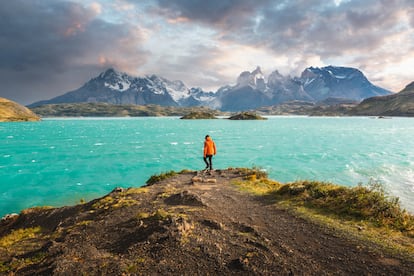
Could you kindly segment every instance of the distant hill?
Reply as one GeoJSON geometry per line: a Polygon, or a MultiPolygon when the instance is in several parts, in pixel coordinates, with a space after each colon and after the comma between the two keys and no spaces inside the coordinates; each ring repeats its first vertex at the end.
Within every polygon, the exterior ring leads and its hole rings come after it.
{"type": "Polygon", "coordinates": [[[259,66],[253,72],[245,71],[240,74],[235,85],[226,85],[220,88],[215,92],[206,92],[199,88],[189,88],[180,80],[172,81],[156,75],[149,75],[142,77],[133,77],[125,73],[119,72],[113,69],[109,69],[87,82],[80,88],[51,99],[33,103],[28,107],[35,107],[47,104],[78,103],[104,103],[120,105],[128,104],[137,105],[144,105],[153,104],[163,106],[179,106],[183,107],[196,106],[204,106],[225,111],[243,111],[295,101],[309,102],[313,103],[336,98],[357,101],[370,97],[391,94],[391,92],[376,86],[369,82],[362,72],[355,68],[329,66],[320,68],[310,67],[304,70],[300,77],[283,76],[277,70],[271,73],[266,79],[259,66]]]}
{"type": "Polygon", "coordinates": [[[403,90],[398,93],[386,96],[378,97],[373,97],[363,100],[360,104],[350,111],[351,115],[381,116],[403,116],[414,117],[414,81],[412,83],[406,86],[403,90]]]}
{"type": "Polygon", "coordinates": [[[0,97],[0,122],[13,121],[37,121],[41,119],[37,116],[37,115],[27,108],[17,103],[7,99],[3,98],[0,97]]]}
{"type": "Polygon", "coordinates": [[[36,107],[32,107],[33,111],[43,117],[134,117],[157,116],[182,116],[192,112],[218,113],[206,107],[184,107],[170,106],[148,105],[119,105],[104,103],[70,103],[68,104],[49,104],[36,107]]]}
{"type": "Polygon", "coordinates": [[[255,112],[265,115],[297,115],[320,116],[348,116],[349,111],[357,105],[360,102],[352,100],[336,98],[329,98],[323,101],[314,103],[310,102],[302,101],[292,101],[279,104],[271,106],[267,106],[256,109],[255,112]]]}

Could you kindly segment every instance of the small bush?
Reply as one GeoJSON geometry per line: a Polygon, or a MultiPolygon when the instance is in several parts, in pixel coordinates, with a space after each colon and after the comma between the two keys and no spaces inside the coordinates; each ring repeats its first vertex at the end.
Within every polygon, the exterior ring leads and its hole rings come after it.
{"type": "Polygon", "coordinates": [[[261,195],[272,192],[279,189],[283,185],[276,181],[268,179],[267,171],[256,167],[251,168],[245,168],[237,169],[239,173],[243,176],[244,180],[242,181],[237,181],[233,183],[237,185],[242,189],[249,192],[256,194],[261,195]]]}
{"type": "Polygon", "coordinates": [[[245,179],[247,180],[266,179],[268,178],[268,174],[267,173],[264,169],[258,167],[254,167],[252,168],[241,168],[237,169],[240,175],[244,175],[245,179]]]}
{"type": "Polygon", "coordinates": [[[168,172],[162,173],[158,175],[154,175],[149,178],[146,182],[147,185],[152,185],[156,183],[165,179],[167,179],[176,175],[178,174],[174,171],[170,171],[168,172]]]}

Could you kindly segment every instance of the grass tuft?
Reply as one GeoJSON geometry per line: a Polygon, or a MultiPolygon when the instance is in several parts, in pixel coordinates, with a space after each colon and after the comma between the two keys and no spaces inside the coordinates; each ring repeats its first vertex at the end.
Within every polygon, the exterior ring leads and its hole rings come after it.
{"type": "Polygon", "coordinates": [[[236,181],[232,183],[236,185],[242,190],[257,195],[264,195],[272,192],[278,189],[282,186],[282,184],[276,181],[271,180],[266,178],[263,178],[257,179],[257,176],[254,174],[248,176],[246,180],[242,181],[236,181]]]}
{"type": "Polygon", "coordinates": [[[360,220],[367,220],[372,222],[378,226],[390,227],[394,229],[405,233],[410,236],[414,237],[414,217],[400,207],[398,198],[388,196],[385,192],[384,188],[380,183],[374,182],[370,182],[368,186],[344,187],[325,182],[311,181],[298,181],[281,186],[275,193],[277,195],[304,205],[306,207],[318,209],[337,215],[346,216],[360,220]]]}
{"type": "Polygon", "coordinates": [[[167,179],[176,175],[178,174],[174,171],[170,171],[168,172],[162,173],[158,175],[152,175],[146,182],[147,185],[152,185],[161,181],[167,179]]]}
{"type": "Polygon", "coordinates": [[[6,248],[10,248],[11,247],[15,244],[23,240],[25,240],[32,239],[40,235],[42,231],[40,226],[37,227],[29,228],[13,230],[11,233],[5,236],[0,239],[0,247],[6,248]]]}

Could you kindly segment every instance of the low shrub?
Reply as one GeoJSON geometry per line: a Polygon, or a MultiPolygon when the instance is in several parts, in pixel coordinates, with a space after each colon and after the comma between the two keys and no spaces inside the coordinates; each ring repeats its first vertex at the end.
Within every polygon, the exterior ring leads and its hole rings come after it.
{"type": "Polygon", "coordinates": [[[298,181],[286,184],[276,191],[277,195],[294,200],[297,202],[302,202],[305,206],[319,209],[339,215],[350,216],[354,218],[368,220],[373,222],[379,226],[388,226],[400,231],[414,234],[414,217],[401,208],[399,202],[398,198],[388,196],[380,183],[374,182],[370,182],[368,186],[344,187],[325,182],[311,181],[298,181]]]}
{"type": "Polygon", "coordinates": [[[38,227],[20,229],[14,230],[9,234],[5,236],[0,239],[0,247],[9,248],[7,247],[12,247],[14,244],[24,240],[32,239],[40,235],[42,231],[41,227],[37,226],[38,227]]]}
{"type": "Polygon", "coordinates": [[[147,185],[152,185],[156,183],[165,179],[167,179],[176,175],[178,174],[176,172],[171,170],[171,171],[159,174],[160,175],[152,175],[146,182],[147,185]]]}

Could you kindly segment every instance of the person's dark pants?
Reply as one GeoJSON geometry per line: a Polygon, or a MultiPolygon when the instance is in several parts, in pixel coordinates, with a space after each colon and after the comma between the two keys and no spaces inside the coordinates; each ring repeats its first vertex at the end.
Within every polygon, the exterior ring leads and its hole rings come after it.
{"type": "Polygon", "coordinates": [[[212,166],[212,159],[213,155],[206,155],[206,157],[204,157],[204,161],[206,164],[206,169],[208,169],[208,167],[211,171],[213,169],[212,166]]]}

